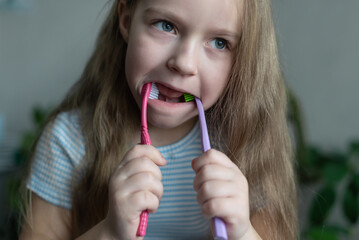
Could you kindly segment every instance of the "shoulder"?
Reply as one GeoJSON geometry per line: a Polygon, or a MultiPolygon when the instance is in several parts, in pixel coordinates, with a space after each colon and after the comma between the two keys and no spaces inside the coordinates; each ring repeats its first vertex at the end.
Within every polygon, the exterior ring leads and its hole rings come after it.
{"type": "Polygon", "coordinates": [[[58,114],[55,119],[48,123],[43,132],[40,138],[38,143],[37,150],[42,150],[44,154],[51,152],[60,158],[61,153],[68,160],[74,161],[73,164],[77,165],[84,155],[85,149],[84,137],[82,131],[80,116],[79,111],[70,111],[58,114]]]}
{"type": "Polygon", "coordinates": [[[55,205],[69,209],[71,208],[71,203],[73,187],[82,177],[84,164],[85,148],[84,138],[82,132],[80,117],[79,113],[75,111],[60,113],[56,118],[48,123],[37,143],[32,160],[30,174],[27,180],[27,187],[43,199],[55,205]]]}
{"type": "Polygon", "coordinates": [[[68,137],[67,141],[68,140],[73,141],[78,141],[83,140],[83,136],[82,132],[81,125],[80,115],[78,111],[70,111],[68,112],[63,112],[57,115],[55,119],[50,122],[49,123],[45,128],[43,133],[47,136],[50,135],[54,135],[52,136],[62,138],[64,137],[68,137]]]}

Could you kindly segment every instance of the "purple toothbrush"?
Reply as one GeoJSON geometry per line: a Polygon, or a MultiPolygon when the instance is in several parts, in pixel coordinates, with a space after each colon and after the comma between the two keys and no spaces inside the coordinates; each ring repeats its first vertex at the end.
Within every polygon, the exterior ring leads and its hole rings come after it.
{"type": "MultiPolygon", "coordinates": [[[[201,100],[196,97],[195,96],[195,100],[198,110],[201,130],[202,140],[202,148],[203,152],[207,151],[211,148],[209,139],[207,126],[203,107],[201,100]]],[[[215,217],[213,219],[212,217],[212,222],[214,233],[214,240],[228,240],[226,228],[224,221],[221,218],[215,217]]]]}

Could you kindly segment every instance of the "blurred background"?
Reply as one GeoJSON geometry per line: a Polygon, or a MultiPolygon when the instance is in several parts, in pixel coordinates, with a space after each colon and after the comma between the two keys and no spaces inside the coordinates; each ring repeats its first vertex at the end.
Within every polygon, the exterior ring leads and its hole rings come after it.
{"type": "MultiPolygon", "coordinates": [[[[359,21],[359,1],[353,0],[340,1],[332,0],[273,0],[274,19],[277,29],[279,50],[283,72],[289,88],[289,118],[293,134],[293,141],[296,148],[296,166],[298,174],[301,239],[358,239],[359,191],[359,143],[359,113],[358,109],[359,97],[359,31],[357,25],[359,21]]],[[[17,191],[22,168],[29,150],[49,110],[61,100],[66,92],[79,77],[93,49],[97,34],[110,5],[105,0],[0,0],[0,239],[16,239],[16,216],[18,201],[17,191]]]]}

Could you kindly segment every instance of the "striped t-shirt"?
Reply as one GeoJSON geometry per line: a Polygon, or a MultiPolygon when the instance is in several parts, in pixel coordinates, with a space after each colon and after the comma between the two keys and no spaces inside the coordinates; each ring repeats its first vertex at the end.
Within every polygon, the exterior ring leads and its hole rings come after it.
{"type": "MultiPolygon", "coordinates": [[[[147,231],[145,239],[206,239],[210,230],[209,223],[202,215],[200,207],[196,200],[196,193],[193,188],[193,181],[195,174],[191,166],[191,161],[202,153],[200,129],[198,122],[193,129],[182,139],[175,143],[170,145],[159,147],[158,148],[167,161],[166,166],[160,167],[163,179],[164,193],[159,207],[156,213],[149,215],[147,231]]],[[[72,209],[72,202],[73,186],[80,180],[83,173],[84,165],[83,161],[86,149],[85,150],[84,138],[81,132],[81,125],[80,118],[77,112],[73,111],[59,114],[55,120],[47,125],[37,145],[31,170],[30,176],[27,182],[27,186],[30,190],[38,195],[45,200],[55,205],[68,209],[72,209]]]]}

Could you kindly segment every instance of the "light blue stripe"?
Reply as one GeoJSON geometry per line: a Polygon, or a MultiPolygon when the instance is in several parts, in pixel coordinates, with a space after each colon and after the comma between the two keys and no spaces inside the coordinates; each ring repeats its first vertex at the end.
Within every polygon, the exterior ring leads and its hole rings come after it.
{"type": "MultiPolygon", "coordinates": [[[[201,222],[199,223],[186,226],[182,226],[177,223],[178,222],[173,222],[174,225],[169,227],[165,229],[161,229],[161,232],[162,234],[167,233],[172,233],[170,234],[177,233],[183,233],[184,230],[189,231],[194,231],[192,232],[198,231],[202,232],[205,227],[210,223],[206,222],[201,222]]],[[[165,224],[165,222],[162,222],[162,224],[165,224]]]]}
{"type": "Polygon", "coordinates": [[[72,124],[68,122],[58,122],[58,124],[55,129],[56,130],[61,130],[62,132],[62,134],[58,135],[64,138],[67,138],[72,140],[72,142],[77,143],[81,146],[84,141],[82,134],[80,134],[80,129],[77,129],[70,125],[72,124]]]}
{"type": "Polygon", "coordinates": [[[165,153],[172,151],[172,153],[174,149],[179,150],[180,150],[185,146],[190,144],[193,143],[194,139],[196,139],[196,135],[199,135],[199,123],[197,122],[193,129],[190,132],[190,133],[178,142],[171,145],[159,147],[158,148],[159,151],[164,154],[165,153]]]}
{"type": "MultiPolygon", "coordinates": [[[[176,219],[172,218],[171,222],[175,222],[177,226],[178,224],[179,226],[183,225],[187,225],[188,227],[188,223],[189,221],[194,224],[192,225],[197,225],[205,223],[208,223],[209,221],[203,218],[198,216],[192,217],[187,217],[186,215],[186,218],[176,219]]],[[[151,218],[151,221],[157,223],[161,223],[161,222],[165,223],[169,220],[159,219],[151,218]]]]}
{"type": "Polygon", "coordinates": [[[66,164],[70,166],[72,166],[75,164],[79,164],[79,162],[77,162],[69,161],[69,159],[77,158],[82,159],[84,155],[78,154],[73,155],[63,151],[66,150],[61,147],[56,145],[52,145],[51,147],[51,151],[49,151],[48,147],[44,146],[45,145],[40,145],[36,152],[37,155],[37,153],[41,156],[49,157],[49,155],[50,155],[61,161],[61,163],[66,164]]]}
{"type": "MultiPolygon", "coordinates": [[[[85,154],[84,153],[84,147],[77,143],[76,140],[69,138],[64,137],[59,134],[66,134],[63,130],[59,129],[54,129],[55,133],[60,135],[56,136],[55,135],[55,139],[59,141],[59,142],[64,148],[68,153],[72,153],[71,156],[81,155],[85,154]],[[75,149],[74,146],[77,146],[75,149]]],[[[78,157],[80,156],[76,156],[78,157]]]]}
{"type": "MultiPolygon", "coordinates": [[[[33,172],[31,177],[41,179],[41,181],[44,187],[46,186],[46,188],[49,192],[50,195],[53,192],[57,192],[61,191],[61,192],[65,193],[71,190],[72,186],[70,183],[63,180],[60,180],[59,177],[57,177],[52,180],[51,181],[51,176],[47,174],[39,172],[33,172]]],[[[33,170],[36,171],[36,169],[33,170]]]]}
{"type": "MultiPolygon", "coordinates": [[[[194,208],[198,209],[198,203],[196,202],[188,202],[185,204],[177,204],[177,207],[181,207],[182,209],[182,207],[189,208],[194,208]]],[[[173,209],[173,206],[163,206],[163,204],[162,202],[159,208],[161,210],[165,211],[167,209],[173,209]]]]}
{"type": "Polygon", "coordinates": [[[73,167],[72,162],[68,161],[68,155],[63,153],[63,152],[56,150],[51,151],[51,152],[45,147],[40,146],[37,150],[35,154],[36,158],[40,158],[44,161],[48,163],[48,165],[54,166],[58,165],[64,167],[68,169],[73,169],[73,167]]]}
{"type": "MultiPolygon", "coordinates": [[[[158,216],[150,216],[155,219],[158,218],[156,219],[161,219],[166,220],[166,223],[167,221],[170,226],[170,224],[173,219],[178,219],[176,218],[182,217],[183,219],[183,215],[182,214],[178,214],[174,213],[175,214],[165,214],[167,215],[163,214],[158,216]]],[[[188,214],[184,216],[186,217],[195,217],[201,215],[201,213],[202,212],[198,211],[193,213],[188,213],[188,214]]],[[[191,225],[192,223],[190,222],[187,224],[191,225]]]]}
{"type": "Polygon", "coordinates": [[[179,208],[181,207],[175,208],[161,208],[161,206],[158,210],[158,214],[159,216],[161,215],[170,213],[174,215],[179,214],[177,215],[182,215],[186,216],[188,213],[196,215],[201,212],[201,209],[199,209],[198,205],[195,205],[187,209],[187,207],[185,208],[179,208]]]}
{"type": "Polygon", "coordinates": [[[53,174],[55,173],[59,174],[61,178],[63,175],[64,177],[68,176],[71,177],[72,172],[67,170],[66,168],[62,169],[57,166],[47,164],[47,163],[43,161],[41,162],[34,162],[33,167],[35,172],[38,172],[43,174],[47,176],[51,176],[52,178],[57,177],[53,174]]]}
{"type": "Polygon", "coordinates": [[[28,181],[27,187],[33,192],[35,193],[45,200],[55,205],[66,208],[67,209],[71,209],[71,199],[68,194],[67,196],[66,194],[49,191],[46,185],[43,185],[42,181],[39,179],[38,181],[36,178],[32,178],[31,182],[28,181]]]}
{"type": "Polygon", "coordinates": [[[161,203],[173,203],[175,205],[179,202],[192,202],[197,201],[193,199],[191,195],[191,197],[187,199],[183,199],[181,200],[174,198],[176,199],[166,198],[165,199],[163,198],[161,199],[161,203]]]}
{"type": "Polygon", "coordinates": [[[56,157],[58,156],[54,155],[53,155],[57,160],[57,162],[52,164],[49,162],[47,162],[49,157],[51,157],[52,156],[47,156],[41,155],[43,156],[37,156],[37,159],[34,161],[33,166],[36,167],[37,165],[38,169],[36,170],[40,171],[44,171],[41,169],[46,168],[48,169],[46,170],[57,171],[60,173],[63,173],[62,176],[71,175],[74,169],[72,166],[64,162],[59,162],[65,158],[56,157]]]}
{"type": "Polygon", "coordinates": [[[194,169],[193,171],[192,167],[188,166],[185,165],[185,166],[179,164],[179,167],[174,168],[172,167],[167,169],[163,169],[163,172],[166,174],[175,174],[179,171],[182,171],[188,173],[194,173],[194,169]]]}
{"type": "MultiPolygon", "coordinates": [[[[202,153],[199,123],[196,123],[195,127],[182,139],[176,143],[158,148],[167,160],[167,165],[160,168],[163,176],[164,194],[156,214],[150,214],[149,221],[149,226],[145,240],[150,239],[205,239],[209,230],[209,222],[202,216],[201,209],[196,200],[196,193],[193,188],[193,181],[195,174],[191,166],[191,161],[202,153]]],[[[46,128],[38,144],[32,168],[32,173],[28,182],[28,187],[47,201],[64,208],[71,209],[71,205],[73,190],[73,176],[78,176],[77,167],[82,166],[81,161],[83,161],[86,149],[83,136],[81,130],[79,115],[75,112],[61,113],[53,123],[46,128]]]]}
{"type": "Polygon", "coordinates": [[[167,159],[165,154],[164,156],[166,160],[175,161],[177,163],[186,162],[184,161],[188,162],[187,161],[191,162],[194,158],[196,158],[200,156],[200,154],[194,153],[193,154],[189,154],[182,156],[175,156],[167,157],[167,159]]]}

